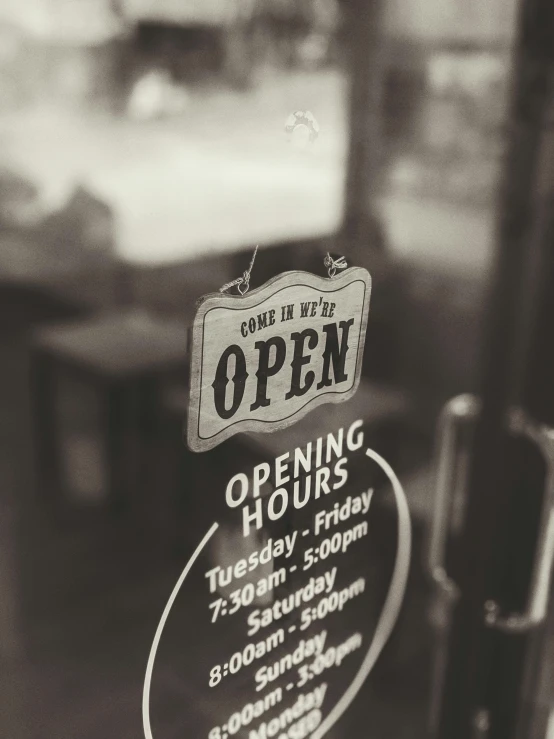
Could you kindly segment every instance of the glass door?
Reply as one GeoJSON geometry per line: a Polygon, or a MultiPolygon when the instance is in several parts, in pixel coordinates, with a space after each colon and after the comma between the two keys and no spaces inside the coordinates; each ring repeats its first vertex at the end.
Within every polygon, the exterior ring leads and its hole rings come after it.
{"type": "MultiPolygon", "coordinates": [[[[550,639],[552,352],[552,273],[551,8],[541,0],[504,3],[331,0],[181,3],[143,0],[73,4],[37,0],[30,9],[1,11],[0,86],[4,170],[0,175],[0,293],[1,403],[6,415],[0,460],[2,503],[0,671],[10,693],[5,736],[33,739],[45,736],[245,739],[528,739],[551,738],[550,639]],[[310,362],[319,351],[321,390],[346,375],[354,335],[332,321],[338,301],[322,300],[354,267],[371,274],[370,308],[358,386],[344,403],[325,402],[270,433],[242,427],[205,452],[188,449],[182,434],[191,417],[195,322],[203,296],[226,293],[234,311],[246,305],[251,312],[224,335],[230,349],[201,389],[221,396],[219,420],[233,421],[235,395],[249,380],[258,388],[249,403],[261,415],[286,372],[291,399],[317,380],[310,362]],[[257,309],[265,287],[292,272],[298,296],[277,308],[257,309]],[[306,321],[277,336],[275,325],[306,321]]],[[[361,327],[362,303],[342,320],[361,327]]]]}

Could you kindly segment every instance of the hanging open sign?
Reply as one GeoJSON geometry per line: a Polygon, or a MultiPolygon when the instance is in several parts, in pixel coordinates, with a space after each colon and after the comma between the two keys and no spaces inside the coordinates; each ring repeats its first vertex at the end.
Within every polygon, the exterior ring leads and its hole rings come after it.
{"type": "Polygon", "coordinates": [[[284,273],[245,296],[235,296],[218,293],[207,296],[200,305],[193,326],[190,399],[188,425],[188,446],[195,452],[207,451],[238,432],[271,432],[292,424],[320,404],[347,401],[356,391],[360,378],[371,291],[371,277],[365,269],[353,267],[330,279],[299,271],[284,273]]]}

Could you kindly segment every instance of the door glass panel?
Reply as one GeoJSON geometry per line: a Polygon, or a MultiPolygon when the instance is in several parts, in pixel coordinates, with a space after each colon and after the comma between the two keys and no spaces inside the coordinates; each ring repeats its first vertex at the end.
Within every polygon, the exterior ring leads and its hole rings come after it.
{"type": "MultiPolygon", "coordinates": [[[[0,400],[5,412],[0,470],[4,514],[0,523],[0,582],[6,606],[0,613],[0,655],[10,662],[1,679],[10,689],[7,736],[156,737],[320,739],[424,737],[434,698],[433,671],[448,621],[448,607],[429,578],[427,558],[436,484],[435,432],[444,404],[455,395],[477,391],[485,294],[489,284],[501,163],[510,127],[507,117],[516,3],[387,1],[370,31],[379,73],[359,65],[366,52],[350,43],[356,29],[371,22],[361,3],[338,0],[179,0],[31,0],[0,7],[0,88],[3,154],[0,176],[0,279],[2,373],[0,400]],[[326,254],[372,273],[371,307],[360,386],[350,401],[324,404],[274,433],[241,432],[201,454],[188,450],[182,433],[189,416],[191,329],[200,298],[238,280],[251,263],[250,291],[290,269],[327,277],[326,254]],[[376,168],[356,178],[355,137],[363,158],[376,168]],[[406,497],[411,520],[411,542],[396,484],[396,475],[406,497]],[[405,596],[402,571],[409,565],[405,596]]],[[[258,365],[272,322],[259,314],[246,317],[242,339],[257,333],[244,360],[259,392],[271,392],[279,351],[267,350],[265,371],[258,365]]],[[[444,532],[447,551],[464,524],[467,444],[457,458],[455,493],[444,532]]],[[[238,359],[224,378],[224,407],[240,379],[238,359]]],[[[293,354],[300,341],[288,332],[285,371],[308,355],[293,354]]],[[[337,379],[340,351],[331,349],[326,363],[337,379]]]]}

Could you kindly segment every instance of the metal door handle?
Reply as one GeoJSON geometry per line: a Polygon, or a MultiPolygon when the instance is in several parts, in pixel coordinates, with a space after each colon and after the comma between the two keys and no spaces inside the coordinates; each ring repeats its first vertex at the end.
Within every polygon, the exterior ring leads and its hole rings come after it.
{"type": "MultiPolygon", "coordinates": [[[[499,604],[491,600],[485,604],[485,624],[509,633],[523,632],[542,622],[546,616],[554,559],[554,429],[534,422],[520,409],[513,409],[508,416],[507,426],[512,435],[525,437],[536,444],[543,455],[547,466],[546,487],[531,584],[525,612],[503,615],[499,604]]],[[[445,555],[453,496],[457,451],[457,434],[461,423],[477,419],[482,404],[476,396],[465,394],[452,399],[444,406],[439,420],[438,443],[438,467],[434,509],[428,565],[430,575],[446,594],[455,597],[459,588],[446,572],[445,555]]]]}
{"type": "Polygon", "coordinates": [[[436,487],[430,545],[428,559],[429,574],[445,593],[453,597],[458,593],[458,587],[446,572],[445,555],[453,496],[457,449],[457,432],[462,422],[474,420],[480,411],[480,402],[477,397],[469,394],[463,394],[453,398],[444,406],[439,419],[437,450],[438,461],[436,487]]]}
{"type": "Polygon", "coordinates": [[[518,409],[511,412],[509,420],[510,431],[515,435],[521,435],[534,442],[543,454],[547,468],[545,484],[545,493],[539,528],[539,532],[527,604],[524,612],[502,615],[500,607],[495,601],[488,601],[485,605],[485,621],[487,625],[508,633],[519,633],[527,631],[546,619],[554,559],[554,429],[537,423],[528,418],[524,411],[518,409]]]}

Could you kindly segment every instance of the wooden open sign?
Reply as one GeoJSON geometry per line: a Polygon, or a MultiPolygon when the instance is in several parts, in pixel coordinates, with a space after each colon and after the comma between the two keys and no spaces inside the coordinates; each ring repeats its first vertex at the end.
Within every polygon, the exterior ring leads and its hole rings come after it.
{"type": "Polygon", "coordinates": [[[245,296],[234,296],[218,293],[207,296],[199,307],[193,326],[190,399],[187,440],[191,450],[199,452],[212,448],[238,432],[272,432],[292,424],[318,405],[346,401],[356,392],[360,378],[371,291],[371,277],[364,268],[351,268],[331,279],[297,271],[284,273],[245,296]]]}

